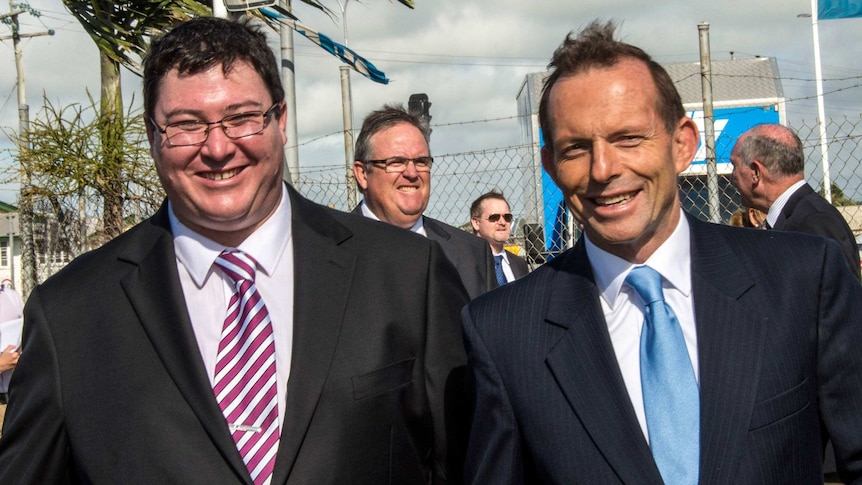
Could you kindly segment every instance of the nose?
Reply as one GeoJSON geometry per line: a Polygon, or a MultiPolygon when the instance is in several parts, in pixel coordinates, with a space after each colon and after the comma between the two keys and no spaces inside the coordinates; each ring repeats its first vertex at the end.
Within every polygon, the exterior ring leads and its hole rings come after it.
{"type": "Polygon", "coordinates": [[[207,139],[201,147],[201,154],[205,157],[212,160],[222,160],[232,155],[236,149],[235,141],[227,137],[221,125],[215,124],[210,127],[207,139]]]}
{"type": "Polygon", "coordinates": [[[409,160],[406,165],[405,171],[401,173],[405,178],[414,179],[418,178],[419,174],[416,168],[415,161],[409,160]]]}
{"type": "Polygon", "coordinates": [[[590,176],[592,180],[601,183],[607,183],[617,175],[619,166],[616,153],[612,145],[604,141],[596,141],[592,146],[592,157],[590,169],[590,176]]]}

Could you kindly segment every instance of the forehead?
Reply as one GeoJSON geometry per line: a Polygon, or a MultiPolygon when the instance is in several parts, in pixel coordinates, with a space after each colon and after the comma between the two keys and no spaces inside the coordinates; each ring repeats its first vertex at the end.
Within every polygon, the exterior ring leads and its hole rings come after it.
{"type": "Polygon", "coordinates": [[[591,67],[572,75],[560,78],[551,89],[549,97],[549,111],[553,133],[562,127],[576,125],[586,128],[601,128],[611,129],[622,126],[641,118],[658,118],[656,106],[658,93],[653,79],[646,64],[639,60],[627,58],[622,60],[610,67],[600,66],[591,67]]]}
{"type": "Polygon", "coordinates": [[[426,141],[420,130],[414,126],[408,123],[401,122],[396,124],[382,129],[373,134],[369,139],[370,147],[374,158],[387,158],[395,156],[413,157],[418,156],[423,156],[428,154],[428,146],[426,141]]]}
{"type": "Polygon", "coordinates": [[[502,213],[508,211],[508,205],[505,201],[495,198],[490,198],[484,200],[481,205],[483,215],[494,213],[502,213]]]}
{"type": "Polygon", "coordinates": [[[180,105],[198,108],[205,104],[224,103],[240,103],[247,99],[261,102],[269,97],[267,88],[261,76],[247,61],[237,61],[232,65],[230,70],[225,73],[222,64],[216,64],[196,73],[181,72],[175,67],[166,73],[158,84],[156,105],[180,105]]]}

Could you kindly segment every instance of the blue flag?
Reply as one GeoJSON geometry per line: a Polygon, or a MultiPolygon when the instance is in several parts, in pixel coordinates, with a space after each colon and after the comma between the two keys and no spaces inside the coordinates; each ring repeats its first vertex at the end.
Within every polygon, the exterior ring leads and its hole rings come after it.
{"type": "Polygon", "coordinates": [[[304,36],[331,54],[339,58],[359,73],[375,82],[383,84],[388,84],[389,80],[382,71],[378,70],[371,62],[365,59],[349,48],[332,40],[327,36],[305,26],[297,21],[266,8],[261,8],[260,11],[265,15],[278,20],[279,22],[292,28],[298,33],[304,36]]]}
{"type": "Polygon", "coordinates": [[[858,17],[862,17],[862,0],[818,0],[818,19],[822,20],[848,18],[858,17]]]}

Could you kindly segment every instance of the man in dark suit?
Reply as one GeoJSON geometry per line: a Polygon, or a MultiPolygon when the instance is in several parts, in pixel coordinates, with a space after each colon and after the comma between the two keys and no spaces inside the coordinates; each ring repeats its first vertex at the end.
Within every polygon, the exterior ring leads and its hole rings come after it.
{"type": "Polygon", "coordinates": [[[822,437],[832,437],[844,481],[862,480],[862,355],[862,290],[832,242],[806,235],[762,231],[707,224],[682,212],[676,177],[690,165],[698,145],[698,128],[686,115],[670,76],[640,48],[614,40],[614,24],[593,22],[576,36],[570,35],[555,53],[540,105],[540,119],[544,132],[543,165],[562,191],[585,233],[575,246],[525,277],[471,302],[462,314],[468,351],[468,380],[475,402],[466,469],[468,484],[571,483],[821,483],[822,437]]]}
{"type": "Polygon", "coordinates": [[[526,260],[515,254],[505,249],[504,245],[511,235],[511,225],[513,217],[505,197],[499,192],[492,191],[482,195],[473,202],[470,209],[471,223],[475,234],[488,242],[494,260],[497,283],[501,286],[527,274],[529,270],[526,260]]]}
{"type": "Polygon", "coordinates": [[[168,200],[154,216],[103,247],[80,257],[32,292],[26,310],[22,357],[11,385],[10,401],[0,451],[0,484],[84,483],[105,484],[446,483],[448,461],[446,391],[450,372],[464,361],[457,311],[468,299],[455,271],[436,244],[402,231],[313,204],[282,182],[285,111],[277,64],[263,34],[249,25],[205,17],[181,25],[153,43],[144,65],[145,109],[152,154],[168,200]],[[256,348],[245,357],[232,354],[256,348]]]}
{"type": "Polygon", "coordinates": [[[352,212],[409,230],[439,243],[445,254],[457,269],[470,298],[474,298],[497,286],[490,251],[484,242],[464,231],[423,215],[430,197],[432,159],[428,143],[430,131],[424,122],[398,105],[388,105],[369,114],[364,120],[356,142],[353,173],[365,199],[352,212]]]}
{"type": "Polygon", "coordinates": [[[767,226],[775,230],[801,232],[829,238],[839,243],[846,261],[858,278],[860,274],[860,257],[854,235],[841,213],[807,184],[804,179],[804,153],[801,141],[795,133],[788,128],[778,124],[762,124],[754,127],[740,136],[731,153],[733,168],[732,181],[740,193],[743,205],[756,208],[767,213],[767,226]]]}

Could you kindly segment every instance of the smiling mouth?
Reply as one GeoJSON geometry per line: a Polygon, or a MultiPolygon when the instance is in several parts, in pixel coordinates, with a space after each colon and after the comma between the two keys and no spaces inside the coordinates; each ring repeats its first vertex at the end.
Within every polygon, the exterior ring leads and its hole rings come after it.
{"type": "Polygon", "coordinates": [[[231,170],[222,172],[208,172],[202,173],[202,176],[206,178],[211,180],[218,181],[224,180],[232,178],[240,173],[242,169],[239,168],[231,170]]]}
{"type": "Polygon", "coordinates": [[[401,186],[403,187],[399,187],[398,190],[404,192],[414,192],[418,190],[418,187],[408,186],[401,186]]]}
{"type": "Polygon", "coordinates": [[[611,206],[621,204],[630,200],[636,195],[635,191],[630,193],[622,194],[610,197],[598,197],[594,198],[595,203],[600,206],[611,206]]]}

